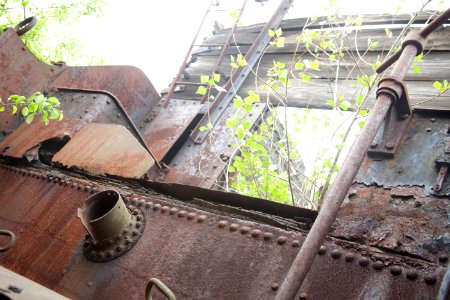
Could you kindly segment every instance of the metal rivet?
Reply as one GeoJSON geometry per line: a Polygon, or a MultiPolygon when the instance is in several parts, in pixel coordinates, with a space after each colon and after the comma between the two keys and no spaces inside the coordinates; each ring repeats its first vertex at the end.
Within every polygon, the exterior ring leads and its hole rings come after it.
{"type": "Polygon", "coordinates": [[[187,218],[189,220],[193,220],[196,216],[197,214],[192,212],[190,213],[188,213],[187,218]]]}
{"type": "Polygon", "coordinates": [[[174,207],[170,209],[169,214],[173,215],[174,214],[178,212],[178,209],[174,207]]]}
{"type": "Polygon", "coordinates": [[[326,252],[326,247],[322,245],[323,246],[320,246],[318,253],[320,255],[324,255],[326,252]]]}
{"type": "Polygon", "coordinates": [[[431,118],[431,122],[434,122],[432,123],[436,122],[436,119],[435,118],[431,118]]]}
{"type": "Polygon", "coordinates": [[[136,218],[137,221],[142,221],[143,217],[142,215],[137,215],[136,218]]]}
{"type": "Polygon", "coordinates": [[[413,270],[409,270],[406,272],[406,276],[409,280],[413,280],[417,279],[418,275],[417,271],[413,270]]]}
{"type": "Polygon", "coordinates": [[[92,188],[90,185],[86,185],[85,187],[85,191],[86,191],[90,192],[92,188]]]}
{"type": "Polygon", "coordinates": [[[259,237],[261,235],[262,231],[257,229],[255,229],[251,231],[251,236],[255,238],[259,237]]]}
{"type": "Polygon", "coordinates": [[[146,202],[145,200],[141,199],[140,201],[139,199],[138,206],[140,207],[144,206],[146,202]]]}
{"type": "Polygon", "coordinates": [[[240,231],[242,234],[246,234],[250,232],[250,228],[246,226],[243,226],[240,230],[240,231]]]}
{"type": "Polygon", "coordinates": [[[229,230],[232,231],[236,231],[239,227],[239,225],[234,223],[232,225],[231,223],[229,230]]]}
{"type": "Polygon", "coordinates": [[[446,263],[448,261],[448,257],[446,255],[442,255],[439,257],[439,261],[442,263],[446,263]]]}
{"type": "Polygon", "coordinates": [[[373,268],[378,271],[383,269],[384,267],[384,263],[381,261],[376,261],[375,263],[374,261],[373,268]]]}
{"type": "Polygon", "coordinates": [[[178,212],[177,216],[181,218],[185,217],[187,213],[186,211],[182,210],[183,211],[178,212]]]}
{"type": "Polygon", "coordinates": [[[92,193],[96,193],[99,192],[99,188],[95,187],[91,190],[92,193]]]}
{"type": "Polygon", "coordinates": [[[303,292],[299,295],[299,299],[302,300],[306,300],[307,298],[307,293],[303,292]]]}
{"type": "Polygon", "coordinates": [[[153,205],[153,210],[156,211],[160,209],[161,208],[161,204],[157,203],[153,205]]]}
{"type": "Polygon", "coordinates": [[[121,232],[126,235],[127,233],[128,235],[128,230],[126,229],[125,229],[121,232]]]}
{"type": "Polygon", "coordinates": [[[203,223],[202,222],[206,221],[207,217],[205,215],[201,215],[197,218],[197,222],[199,223],[203,223]]]}
{"type": "Polygon", "coordinates": [[[119,252],[123,251],[123,246],[120,246],[120,245],[116,247],[116,251],[119,252]]]}
{"type": "Polygon", "coordinates": [[[368,258],[364,257],[363,257],[359,259],[359,265],[363,267],[364,267],[368,266],[370,262],[368,258]]]}
{"type": "Polygon", "coordinates": [[[265,240],[269,240],[273,238],[273,234],[269,232],[265,232],[263,235],[263,239],[265,240]]]}
{"type": "Polygon", "coordinates": [[[146,207],[147,209],[151,207],[153,203],[151,202],[146,202],[144,205],[145,209],[146,207]]]}
{"type": "Polygon", "coordinates": [[[341,253],[338,249],[334,249],[331,253],[331,257],[335,259],[337,259],[341,257],[341,253]]]}
{"type": "Polygon", "coordinates": [[[395,145],[393,142],[388,142],[387,144],[386,142],[385,148],[389,150],[393,149],[395,145]]]}
{"type": "Polygon", "coordinates": [[[428,132],[431,132],[433,130],[430,128],[426,128],[427,133],[428,132]]]}
{"type": "MultiPolygon", "coordinates": [[[[104,258],[105,257],[105,253],[103,251],[99,251],[101,252],[97,252],[99,253],[97,254],[99,258],[104,258]]],[[[93,252],[92,250],[91,254],[93,252]]]]}
{"type": "Polygon", "coordinates": [[[107,253],[107,256],[110,257],[114,256],[114,251],[113,250],[109,250],[107,253]]]}
{"type": "Polygon", "coordinates": [[[277,238],[277,243],[280,245],[282,245],[286,243],[287,241],[287,237],[283,236],[281,236],[277,238]]]}
{"type": "Polygon", "coordinates": [[[273,291],[278,290],[279,286],[279,284],[277,283],[272,283],[271,288],[273,291]]]}
{"type": "Polygon", "coordinates": [[[170,207],[168,206],[162,206],[161,209],[161,213],[167,213],[165,212],[169,211],[170,207]]]}
{"type": "Polygon", "coordinates": [[[128,238],[125,239],[125,244],[127,245],[131,244],[132,241],[128,238]]]}
{"type": "Polygon", "coordinates": [[[219,221],[218,224],[218,226],[219,228],[223,228],[227,226],[229,222],[227,221],[221,220],[223,221],[219,221]]]}
{"type": "Polygon", "coordinates": [[[352,262],[354,259],[354,255],[352,253],[348,253],[344,255],[346,256],[344,257],[346,262],[352,262]]]}
{"type": "Polygon", "coordinates": [[[137,230],[133,230],[132,232],[132,236],[134,236],[134,237],[138,235],[139,232],[137,230]]]}
{"type": "Polygon", "coordinates": [[[425,274],[424,280],[427,285],[433,285],[435,284],[437,280],[435,275],[433,274],[427,274],[426,276],[425,274]]]}
{"type": "Polygon", "coordinates": [[[397,276],[401,274],[402,272],[402,268],[399,266],[392,266],[390,269],[390,273],[395,276],[397,276]]]}
{"type": "Polygon", "coordinates": [[[298,240],[293,240],[291,244],[292,247],[296,248],[300,246],[300,241],[298,240]]]}

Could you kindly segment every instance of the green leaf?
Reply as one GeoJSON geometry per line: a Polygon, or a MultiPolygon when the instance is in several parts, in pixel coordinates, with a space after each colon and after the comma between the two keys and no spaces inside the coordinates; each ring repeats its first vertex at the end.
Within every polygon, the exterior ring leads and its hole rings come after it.
{"type": "Polygon", "coordinates": [[[196,94],[203,95],[205,95],[207,91],[207,89],[203,86],[199,86],[196,92],[196,94]]]}
{"type": "Polygon", "coordinates": [[[241,99],[235,98],[233,101],[234,107],[239,108],[243,108],[244,104],[244,103],[241,99]]]}
{"type": "Polygon", "coordinates": [[[311,76],[306,74],[303,74],[302,79],[304,82],[310,82],[311,78],[311,76]]]}
{"type": "Polygon", "coordinates": [[[51,97],[47,99],[47,101],[55,105],[56,106],[60,106],[60,104],[59,100],[55,97],[51,97]]]}
{"type": "Polygon", "coordinates": [[[236,9],[234,9],[230,11],[230,17],[233,19],[237,19],[239,16],[238,10],[236,9]]]}
{"type": "Polygon", "coordinates": [[[356,97],[356,101],[359,107],[360,105],[361,107],[362,102],[364,99],[364,95],[361,94],[356,97]]]}
{"type": "Polygon", "coordinates": [[[348,109],[351,105],[351,103],[345,100],[343,101],[339,104],[339,108],[342,110],[347,111],[348,109]]]}
{"type": "Polygon", "coordinates": [[[202,75],[201,77],[200,75],[200,82],[203,83],[207,83],[209,80],[209,76],[202,75]]]}
{"type": "Polygon", "coordinates": [[[327,102],[327,106],[328,104],[329,106],[334,108],[335,106],[335,102],[332,100],[328,100],[327,102]]]}
{"type": "Polygon", "coordinates": [[[12,114],[16,114],[17,110],[17,106],[13,105],[12,108],[12,114]]]}
{"type": "Polygon", "coordinates": [[[57,120],[62,121],[63,119],[63,113],[61,110],[59,117],[59,119],[57,120]]]}
{"type": "Polygon", "coordinates": [[[415,74],[421,74],[421,70],[419,66],[417,64],[413,64],[412,69],[415,74]]]}
{"type": "Polygon", "coordinates": [[[310,64],[310,68],[314,70],[319,70],[319,66],[320,66],[319,62],[316,60],[314,61],[310,61],[309,64],[310,64]]]}
{"type": "Polygon", "coordinates": [[[27,124],[29,124],[33,121],[35,114],[36,113],[33,113],[29,114],[26,118],[26,120],[25,120],[27,124]]]}
{"type": "Polygon", "coordinates": [[[58,119],[60,114],[58,110],[57,109],[53,109],[50,113],[49,119],[55,120],[53,119],[58,119]]]}
{"type": "Polygon", "coordinates": [[[250,129],[251,125],[250,121],[249,121],[245,119],[242,121],[242,123],[243,129],[248,131],[250,129]]]}
{"type": "Polygon", "coordinates": [[[440,91],[442,86],[441,82],[437,81],[436,80],[433,84],[433,88],[434,87],[439,91],[440,91]]]}
{"type": "Polygon", "coordinates": [[[231,129],[235,129],[237,125],[237,118],[234,118],[226,120],[226,126],[231,129]]]}
{"type": "Polygon", "coordinates": [[[229,166],[228,171],[229,173],[233,173],[237,171],[236,170],[234,166],[229,166]]]}
{"type": "Polygon", "coordinates": [[[277,40],[276,45],[279,49],[280,48],[284,47],[285,43],[285,37],[279,37],[277,40]]]}
{"type": "Polygon", "coordinates": [[[280,37],[282,34],[282,30],[283,29],[279,28],[275,31],[275,35],[278,37],[280,37]]]}
{"type": "Polygon", "coordinates": [[[206,126],[201,126],[199,129],[200,132],[202,132],[206,131],[207,127],[206,129],[206,126]]]}
{"type": "Polygon", "coordinates": [[[301,70],[304,68],[304,64],[299,62],[297,62],[294,67],[296,68],[294,69],[301,70]]]}
{"type": "Polygon", "coordinates": [[[5,111],[5,107],[3,106],[1,107],[0,108],[0,112],[1,112],[5,111]]]}
{"type": "Polygon", "coordinates": [[[25,117],[29,114],[29,110],[28,107],[23,107],[21,112],[24,117],[25,117]]]}
{"type": "Polygon", "coordinates": [[[215,82],[219,82],[221,79],[221,75],[216,73],[213,74],[213,79],[215,82]]]}
{"type": "Polygon", "coordinates": [[[274,37],[275,37],[275,32],[273,30],[269,29],[268,32],[269,36],[274,37]]]}
{"type": "Polygon", "coordinates": [[[329,56],[329,60],[332,61],[336,60],[335,59],[335,55],[333,54],[332,54],[329,56]]]}

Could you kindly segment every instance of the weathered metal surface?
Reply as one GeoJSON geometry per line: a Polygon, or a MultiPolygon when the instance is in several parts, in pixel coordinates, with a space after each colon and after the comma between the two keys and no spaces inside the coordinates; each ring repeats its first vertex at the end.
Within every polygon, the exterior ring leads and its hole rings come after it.
{"type": "Polygon", "coordinates": [[[18,158],[22,158],[27,151],[38,146],[43,142],[51,138],[68,136],[70,137],[75,133],[79,131],[82,127],[86,125],[85,121],[73,119],[65,118],[61,122],[56,121],[50,122],[47,126],[38,120],[36,120],[29,125],[24,123],[17,129],[3,140],[0,144],[0,155],[18,158]]]}
{"type": "Polygon", "coordinates": [[[197,115],[203,105],[198,101],[191,101],[172,99],[167,107],[163,107],[163,104],[158,104],[149,114],[139,126],[147,144],[150,146],[156,158],[161,161],[178,140],[185,131],[189,131],[188,127],[197,115]]]}
{"type": "Polygon", "coordinates": [[[5,300],[10,299],[25,300],[29,299],[54,300],[67,300],[69,299],[55,292],[20,275],[3,267],[0,266],[0,297],[5,300]]]}
{"type": "MultiPolygon", "coordinates": [[[[226,121],[240,112],[231,104],[223,109],[225,111],[220,120],[211,130],[207,142],[200,144],[196,144],[189,140],[187,141],[170,162],[169,169],[164,172],[159,172],[151,171],[149,175],[150,180],[160,181],[167,183],[175,183],[206,188],[218,188],[222,186],[219,182],[219,178],[225,168],[236,153],[236,148],[232,146],[234,139],[233,133],[226,125],[226,121]]],[[[265,111],[266,105],[261,103],[256,103],[254,106],[254,111],[252,115],[248,117],[252,126],[257,123],[263,111],[265,111]]]]}
{"type": "MultiPolygon", "coordinates": [[[[0,88],[0,97],[5,101],[11,95],[15,94],[28,96],[38,91],[42,91],[46,90],[49,83],[65,69],[65,66],[51,66],[42,62],[33,55],[26,47],[17,34],[14,29],[8,29],[0,35],[0,73],[2,77],[0,88]]],[[[7,110],[7,113],[3,113],[0,119],[0,131],[10,131],[16,128],[19,124],[20,119],[12,115],[7,110]]]]}
{"type": "Polygon", "coordinates": [[[127,66],[93,66],[89,67],[71,67],[66,69],[51,85],[53,87],[60,87],[76,89],[97,90],[107,91],[115,96],[123,105],[133,121],[138,124],[144,117],[159,101],[160,97],[149,80],[142,71],[135,67],[127,66]]]}
{"type": "Polygon", "coordinates": [[[53,162],[71,168],[75,168],[84,170],[92,174],[101,175],[113,175],[130,178],[139,178],[149,170],[153,166],[154,161],[148,153],[131,134],[126,128],[120,125],[90,123],[81,129],[53,158],[53,162]]]}
{"type": "Polygon", "coordinates": [[[351,189],[348,200],[345,201],[330,234],[335,237],[396,253],[402,254],[406,257],[414,257],[432,262],[439,263],[440,257],[447,257],[450,253],[450,241],[449,228],[450,204],[447,199],[427,196],[422,187],[412,186],[404,186],[389,188],[356,184],[351,189]]]}
{"type": "MultiPolygon", "coordinates": [[[[304,233],[297,231],[287,231],[260,223],[223,215],[219,212],[207,212],[148,190],[137,191],[126,185],[113,186],[105,181],[82,181],[54,171],[46,172],[36,169],[0,167],[0,185],[6,188],[0,194],[0,227],[17,232],[17,248],[0,256],[0,263],[6,267],[70,298],[85,299],[114,298],[140,299],[144,297],[148,279],[156,277],[170,287],[176,297],[190,299],[273,299],[299,247],[304,242],[304,233]],[[76,217],[76,209],[93,190],[114,188],[123,195],[127,205],[140,207],[149,221],[142,237],[131,251],[115,260],[103,263],[90,262],[82,254],[84,229],[76,217]]],[[[302,299],[348,299],[372,298],[397,299],[435,298],[445,271],[445,266],[415,258],[401,256],[342,240],[330,239],[324,243],[298,296],[302,299]]]]}
{"type": "MultiPolygon", "coordinates": [[[[389,159],[378,161],[366,158],[361,169],[357,175],[355,181],[369,185],[377,185],[385,187],[408,186],[417,186],[424,187],[425,194],[436,193],[432,189],[436,183],[440,169],[435,165],[435,161],[445,153],[445,148],[450,141],[450,137],[448,131],[448,114],[435,114],[415,112],[409,127],[394,159],[389,159]]],[[[444,180],[439,195],[448,195],[450,191],[449,179],[447,175],[444,180]]]]}

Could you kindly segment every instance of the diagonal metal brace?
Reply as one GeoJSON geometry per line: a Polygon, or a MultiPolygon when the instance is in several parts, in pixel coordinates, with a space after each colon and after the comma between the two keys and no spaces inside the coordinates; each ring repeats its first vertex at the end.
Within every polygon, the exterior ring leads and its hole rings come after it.
{"type": "Polygon", "coordinates": [[[393,158],[400,144],[405,132],[409,125],[412,114],[412,110],[407,89],[405,84],[403,81],[391,76],[387,76],[380,80],[377,91],[377,98],[382,95],[385,94],[389,95],[394,101],[392,106],[385,119],[384,124],[379,130],[368,152],[368,156],[374,159],[379,160],[386,158],[393,158]]]}

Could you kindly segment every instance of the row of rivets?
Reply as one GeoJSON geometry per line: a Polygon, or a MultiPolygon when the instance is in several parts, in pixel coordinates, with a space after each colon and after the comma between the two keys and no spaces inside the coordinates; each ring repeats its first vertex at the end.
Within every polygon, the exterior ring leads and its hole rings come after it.
{"type": "MultiPolygon", "coordinates": [[[[419,274],[416,270],[411,269],[406,272],[406,278],[413,281],[418,278],[419,274]]],[[[435,274],[426,274],[424,278],[425,283],[429,285],[433,285],[437,279],[435,274]]],[[[395,265],[389,268],[392,275],[397,276],[402,275],[402,267],[395,265]]],[[[363,256],[359,258],[358,263],[361,267],[365,267],[369,266],[370,262],[369,258],[363,256]]],[[[376,271],[380,271],[386,266],[383,262],[378,260],[373,263],[372,266],[376,271]]],[[[330,256],[334,259],[339,259],[342,255],[341,251],[337,249],[331,250],[330,256]]],[[[347,262],[351,262],[355,260],[355,256],[351,253],[346,253],[344,256],[344,260],[347,262]]],[[[324,255],[327,251],[326,247],[322,245],[317,253],[320,255],[324,255]]]]}

